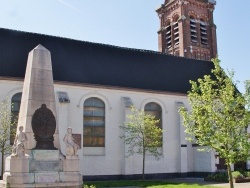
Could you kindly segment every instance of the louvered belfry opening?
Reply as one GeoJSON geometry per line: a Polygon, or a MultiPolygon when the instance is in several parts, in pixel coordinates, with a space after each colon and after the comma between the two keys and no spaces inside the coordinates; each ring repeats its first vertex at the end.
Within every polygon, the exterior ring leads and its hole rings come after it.
{"type": "Polygon", "coordinates": [[[179,40],[179,26],[178,22],[179,20],[179,16],[177,15],[174,19],[173,25],[174,35],[174,46],[175,46],[179,45],[180,41],[179,40]]]}
{"type": "Polygon", "coordinates": [[[190,30],[191,38],[191,42],[197,44],[198,43],[197,34],[197,30],[196,21],[194,17],[192,16],[190,16],[190,30]]]}
{"type": "Polygon", "coordinates": [[[207,25],[205,21],[202,19],[200,21],[200,30],[201,44],[204,45],[208,45],[208,39],[207,28],[206,24],[207,25]]]}
{"type": "Polygon", "coordinates": [[[166,45],[167,49],[170,49],[172,46],[172,32],[171,29],[172,31],[171,25],[170,21],[169,23],[168,21],[166,28],[166,45]]]}

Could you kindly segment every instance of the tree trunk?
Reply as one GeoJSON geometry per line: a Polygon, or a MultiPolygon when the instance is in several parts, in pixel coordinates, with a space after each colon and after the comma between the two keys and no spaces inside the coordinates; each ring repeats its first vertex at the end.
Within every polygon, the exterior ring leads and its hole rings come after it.
{"type": "Polygon", "coordinates": [[[1,165],[2,165],[1,168],[1,177],[3,180],[4,166],[4,148],[2,148],[1,153],[2,158],[1,165]]]}
{"type": "Polygon", "coordinates": [[[231,166],[230,164],[227,164],[228,176],[229,178],[230,188],[234,188],[233,179],[232,175],[231,166]]]}
{"type": "Polygon", "coordinates": [[[143,162],[142,175],[142,179],[145,180],[145,150],[143,147],[143,162]]]}

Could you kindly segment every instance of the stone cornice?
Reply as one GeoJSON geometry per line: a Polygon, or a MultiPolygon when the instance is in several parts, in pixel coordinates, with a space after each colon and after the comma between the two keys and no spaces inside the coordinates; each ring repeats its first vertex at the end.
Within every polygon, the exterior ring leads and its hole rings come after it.
{"type": "MultiPolygon", "coordinates": [[[[178,96],[187,96],[187,95],[183,93],[167,91],[153,90],[142,89],[125,87],[114,86],[102,85],[95,84],[79,83],[74,82],[60,81],[54,80],[54,83],[55,87],[60,86],[72,88],[85,88],[98,89],[96,90],[102,89],[114,90],[124,92],[124,91],[129,92],[147,93],[152,94],[158,94],[178,96]]],[[[9,77],[4,77],[0,76],[0,84],[1,82],[5,83],[10,82],[16,83],[23,84],[23,78],[9,77]]]]}
{"type": "Polygon", "coordinates": [[[212,4],[206,1],[198,0],[186,0],[189,4],[200,8],[208,9],[212,9],[213,11],[214,7],[214,4],[212,4]]]}
{"type": "Polygon", "coordinates": [[[155,11],[159,14],[163,14],[162,13],[170,11],[179,7],[180,5],[179,1],[180,2],[184,0],[169,0],[171,1],[166,4],[162,4],[162,6],[158,9],[155,11]]]}
{"type": "Polygon", "coordinates": [[[190,4],[190,5],[205,9],[208,9],[212,11],[214,10],[214,4],[212,4],[207,1],[199,0],[200,1],[196,0],[170,0],[168,3],[160,5],[162,6],[155,11],[159,14],[161,14],[165,12],[172,11],[172,10],[177,8],[183,4],[186,5],[186,4],[190,4]]]}

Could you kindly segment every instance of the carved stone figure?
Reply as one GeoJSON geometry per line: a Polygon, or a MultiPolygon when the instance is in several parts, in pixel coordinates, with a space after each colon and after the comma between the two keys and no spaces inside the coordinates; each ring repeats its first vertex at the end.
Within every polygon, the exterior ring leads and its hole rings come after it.
{"type": "Polygon", "coordinates": [[[23,131],[23,126],[20,126],[19,129],[19,133],[17,134],[16,135],[13,146],[12,147],[12,155],[20,157],[25,156],[25,148],[24,143],[28,140],[26,135],[23,131]]]}
{"type": "Polygon", "coordinates": [[[52,150],[56,149],[54,146],[54,142],[53,144],[54,139],[53,135],[54,135],[56,128],[56,122],[55,117],[50,109],[47,108],[45,104],[42,104],[41,108],[37,109],[34,114],[32,118],[32,127],[34,134],[35,140],[37,141],[35,150],[36,149],[45,149],[52,150]]]}
{"type": "Polygon", "coordinates": [[[67,132],[67,134],[65,135],[63,140],[66,144],[66,156],[78,156],[77,153],[77,149],[78,151],[79,147],[74,141],[74,139],[72,135],[72,128],[70,127],[68,127],[67,132]]]}

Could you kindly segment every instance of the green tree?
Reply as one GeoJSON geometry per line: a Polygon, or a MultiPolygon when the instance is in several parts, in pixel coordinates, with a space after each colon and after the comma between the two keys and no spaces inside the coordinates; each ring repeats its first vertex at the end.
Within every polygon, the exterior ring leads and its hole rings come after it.
{"type": "Polygon", "coordinates": [[[220,61],[217,59],[212,59],[215,68],[211,71],[213,76],[207,75],[197,81],[190,81],[191,85],[191,91],[188,92],[188,98],[191,106],[191,110],[190,114],[183,106],[180,110],[180,113],[183,117],[183,122],[186,128],[186,131],[190,136],[189,140],[195,142],[201,146],[208,146],[219,154],[220,157],[224,158],[226,163],[230,182],[230,187],[234,188],[230,165],[242,161],[246,161],[249,156],[250,145],[248,139],[248,134],[246,130],[250,122],[249,103],[249,95],[239,93],[233,80],[234,73],[232,72],[227,76],[220,66],[220,61]]]}
{"type": "Polygon", "coordinates": [[[139,110],[132,106],[131,109],[131,113],[127,117],[129,121],[125,123],[125,125],[120,127],[124,130],[125,134],[120,138],[123,138],[126,145],[129,145],[127,152],[127,157],[136,154],[142,155],[143,160],[142,161],[142,179],[145,179],[145,160],[146,154],[150,154],[154,156],[157,160],[162,156],[162,152],[158,148],[162,146],[162,134],[163,132],[161,128],[160,129],[158,125],[160,121],[160,120],[155,119],[155,117],[149,114],[145,114],[144,110],[139,110]]]}
{"type": "Polygon", "coordinates": [[[15,134],[15,130],[12,127],[16,125],[16,119],[15,121],[12,117],[11,110],[9,106],[10,102],[8,99],[7,99],[0,103],[0,150],[2,159],[1,166],[2,164],[1,173],[1,177],[3,177],[4,167],[4,157],[6,154],[10,154],[12,146],[10,144],[10,136],[15,134]]]}

